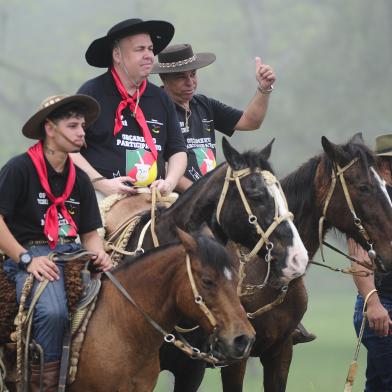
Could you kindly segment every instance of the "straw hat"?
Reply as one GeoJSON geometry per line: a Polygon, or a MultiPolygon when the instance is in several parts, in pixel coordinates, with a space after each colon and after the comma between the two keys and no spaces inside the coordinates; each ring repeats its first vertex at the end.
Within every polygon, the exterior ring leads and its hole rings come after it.
{"type": "Polygon", "coordinates": [[[49,97],[43,100],[40,105],[37,112],[26,122],[22,129],[23,136],[33,139],[42,139],[42,131],[41,131],[43,123],[52,112],[60,107],[69,103],[75,103],[76,107],[79,104],[83,109],[86,125],[86,129],[97,119],[100,113],[100,105],[95,99],[89,96],[80,94],[74,95],[58,95],[49,97]]]}
{"type": "Polygon", "coordinates": [[[388,134],[384,135],[381,135],[376,138],[375,151],[379,156],[388,156],[392,157],[392,134],[388,134]]]}

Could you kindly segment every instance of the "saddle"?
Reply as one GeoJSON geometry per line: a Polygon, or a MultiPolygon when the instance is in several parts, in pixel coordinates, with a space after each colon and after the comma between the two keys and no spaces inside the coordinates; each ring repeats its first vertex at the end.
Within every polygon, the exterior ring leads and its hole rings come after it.
{"type": "MultiPolygon", "coordinates": [[[[108,196],[108,197],[101,201],[99,205],[103,224],[105,231],[105,239],[113,233],[119,230],[134,218],[152,209],[152,195],[149,188],[138,188],[138,194],[129,196],[117,194],[108,196]]],[[[156,207],[162,207],[167,208],[171,206],[179,196],[176,193],[172,193],[168,196],[158,198],[156,207]]]]}
{"type": "MultiPolygon", "coordinates": [[[[90,266],[91,259],[94,254],[82,249],[78,251],[70,253],[55,253],[51,255],[53,260],[60,259],[66,261],[64,268],[64,281],[66,290],[69,312],[71,316],[71,329],[70,333],[75,343],[76,351],[76,356],[78,356],[84,338],[84,334],[88,320],[91,316],[101,284],[100,279],[91,279],[90,266]],[[83,330],[81,337],[80,330],[83,330]]],[[[15,330],[15,323],[21,316],[18,312],[15,285],[8,281],[3,270],[4,256],[0,261],[0,347],[1,353],[4,358],[4,364],[7,369],[7,380],[11,382],[16,382],[18,378],[15,368],[16,352],[16,342],[17,338],[15,330]]],[[[71,365],[76,362],[71,358],[71,365]]],[[[0,378],[5,377],[5,375],[0,374],[0,378]]],[[[2,363],[0,354],[0,365],[2,363]]]]}
{"type": "MultiPolygon", "coordinates": [[[[64,268],[64,277],[69,311],[71,314],[75,312],[78,303],[84,296],[83,303],[87,302],[86,296],[96,283],[92,284],[88,277],[89,271],[85,271],[86,263],[91,260],[94,254],[80,249],[79,251],[70,253],[57,253],[53,258],[54,260],[59,259],[66,261],[64,268]]],[[[6,343],[11,341],[11,334],[15,328],[14,321],[18,311],[18,307],[16,297],[16,291],[15,284],[8,281],[3,269],[4,255],[0,261],[0,343],[6,343]]]]}

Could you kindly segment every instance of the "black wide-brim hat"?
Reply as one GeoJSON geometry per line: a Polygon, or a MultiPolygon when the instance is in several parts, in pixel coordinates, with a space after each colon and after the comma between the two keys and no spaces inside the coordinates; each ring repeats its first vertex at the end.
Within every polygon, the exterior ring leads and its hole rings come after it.
{"type": "Polygon", "coordinates": [[[85,56],[86,60],[89,65],[101,68],[110,67],[112,64],[112,53],[114,42],[125,37],[140,33],[147,33],[150,35],[153,46],[153,51],[154,55],[160,53],[170,42],[174,34],[174,27],[170,22],[156,20],[144,21],[136,18],[134,19],[128,19],[115,25],[108,31],[106,36],[97,39],[92,42],[86,52],[85,56]]]}
{"type": "Polygon", "coordinates": [[[191,44],[179,44],[169,46],[158,55],[158,62],[154,64],[151,74],[161,74],[181,72],[193,70],[205,67],[217,60],[215,54],[206,52],[200,53],[194,53],[191,44]]]}
{"type": "Polygon", "coordinates": [[[85,125],[86,129],[96,121],[100,113],[100,105],[95,99],[89,96],[81,94],[76,94],[74,95],[58,95],[49,97],[43,100],[40,105],[37,112],[26,122],[22,129],[23,135],[31,139],[42,139],[43,135],[42,130],[42,125],[52,112],[61,107],[72,102],[76,106],[80,105],[85,119],[85,125]]]}

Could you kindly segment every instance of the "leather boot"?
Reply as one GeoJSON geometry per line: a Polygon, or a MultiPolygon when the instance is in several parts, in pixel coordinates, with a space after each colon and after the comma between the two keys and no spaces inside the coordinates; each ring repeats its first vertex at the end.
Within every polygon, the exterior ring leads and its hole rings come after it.
{"type": "Polygon", "coordinates": [[[300,323],[299,323],[297,327],[293,332],[292,335],[292,339],[293,345],[300,343],[305,343],[310,342],[316,339],[316,335],[307,331],[305,327],[300,323]]]}
{"type": "Polygon", "coordinates": [[[30,392],[57,392],[59,379],[60,361],[56,361],[54,362],[49,362],[44,364],[43,375],[43,389],[44,390],[40,391],[40,365],[35,364],[31,365],[31,373],[30,392]]]}

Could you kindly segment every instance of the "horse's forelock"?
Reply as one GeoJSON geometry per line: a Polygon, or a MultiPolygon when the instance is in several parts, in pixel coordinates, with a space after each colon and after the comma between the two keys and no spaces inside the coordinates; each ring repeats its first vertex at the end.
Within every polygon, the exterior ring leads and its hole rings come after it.
{"type": "Polygon", "coordinates": [[[258,168],[262,170],[265,170],[274,173],[272,167],[269,162],[262,157],[259,151],[250,150],[243,153],[242,156],[243,159],[246,164],[246,167],[248,167],[253,171],[258,168]]]}
{"type": "Polygon", "coordinates": [[[198,250],[197,250],[200,260],[204,265],[209,266],[216,270],[221,271],[225,268],[233,269],[233,262],[229,254],[223,246],[214,239],[207,236],[199,236],[196,238],[197,246],[198,250]]]}

